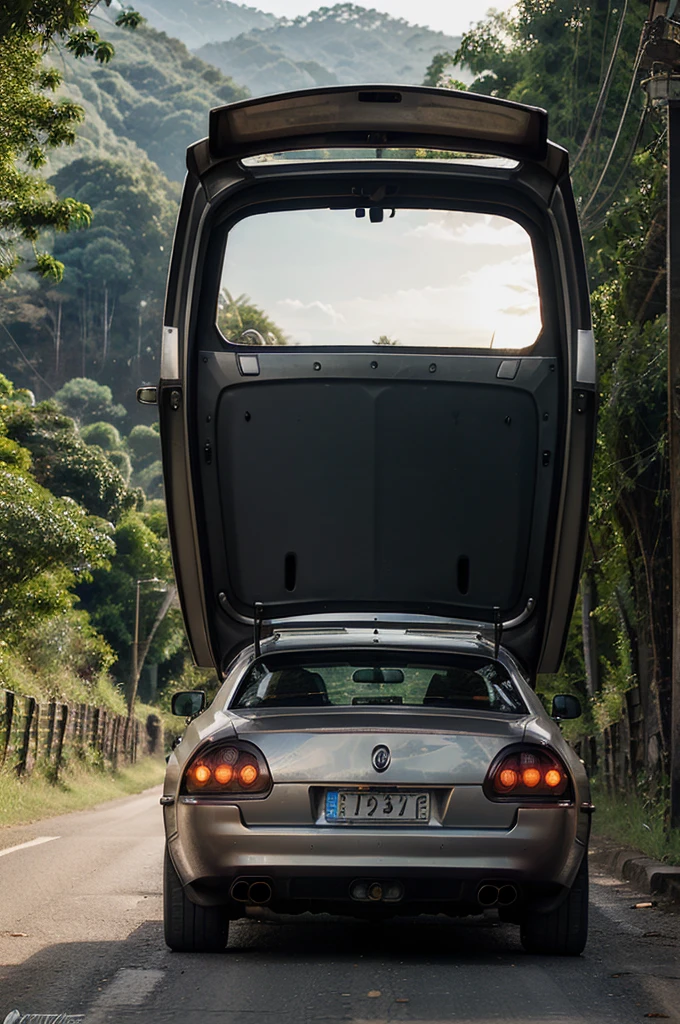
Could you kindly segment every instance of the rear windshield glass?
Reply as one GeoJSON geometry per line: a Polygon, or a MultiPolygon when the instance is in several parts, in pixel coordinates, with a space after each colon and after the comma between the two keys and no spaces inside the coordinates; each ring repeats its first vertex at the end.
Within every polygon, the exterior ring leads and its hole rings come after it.
{"type": "Polygon", "coordinates": [[[460,211],[395,209],[388,206],[369,209],[284,211],[253,215],[235,224],[227,238],[217,315],[217,325],[228,342],[252,345],[402,346],[518,350],[534,345],[542,325],[535,263],[530,236],[517,222],[502,216],[460,211]]]}
{"type": "Polygon", "coordinates": [[[382,655],[379,660],[358,653],[354,656],[317,656],[312,659],[279,655],[263,658],[251,668],[240,685],[231,706],[235,708],[260,708],[346,706],[416,706],[449,708],[473,711],[489,711],[513,714],[525,712],[525,705],[504,667],[498,662],[471,656],[454,656],[431,662],[427,659],[410,660],[382,655]]]}

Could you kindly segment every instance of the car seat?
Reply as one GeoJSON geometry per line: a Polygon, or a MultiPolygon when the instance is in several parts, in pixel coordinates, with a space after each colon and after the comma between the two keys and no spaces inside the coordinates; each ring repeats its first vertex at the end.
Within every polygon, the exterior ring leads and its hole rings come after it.
{"type": "Polygon", "coordinates": [[[299,706],[304,707],[329,705],[329,700],[325,683],[320,673],[298,668],[277,672],[270,684],[266,695],[263,701],[263,705],[288,706],[299,706]]]}
{"type": "Polygon", "coordinates": [[[488,708],[491,703],[487,686],[483,678],[477,673],[467,669],[459,668],[452,668],[443,673],[435,673],[430,682],[423,701],[423,705],[454,706],[458,708],[476,710],[488,708]]]}

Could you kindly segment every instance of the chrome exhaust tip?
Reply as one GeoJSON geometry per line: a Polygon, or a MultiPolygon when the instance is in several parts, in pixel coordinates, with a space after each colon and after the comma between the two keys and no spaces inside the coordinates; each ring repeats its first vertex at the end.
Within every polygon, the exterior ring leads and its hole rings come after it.
{"type": "Polygon", "coordinates": [[[499,906],[508,907],[515,903],[518,897],[518,892],[516,887],[511,884],[506,884],[499,887],[497,899],[499,906]]]}
{"type": "Polygon", "coordinates": [[[248,901],[248,896],[250,885],[249,881],[244,878],[240,878],[235,880],[230,889],[230,895],[233,900],[244,903],[248,901]]]}
{"type": "Polygon", "coordinates": [[[248,902],[258,905],[263,905],[269,902],[272,896],[272,888],[268,881],[262,880],[258,880],[250,885],[248,892],[248,902]]]}
{"type": "Polygon", "coordinates": [[[477,894],[477,899],[480,905],[486,908],[491,907],[497,904],[499,899],[499,889],[496,885],[488,884],[484,884],[479,887],[477,894]]]}

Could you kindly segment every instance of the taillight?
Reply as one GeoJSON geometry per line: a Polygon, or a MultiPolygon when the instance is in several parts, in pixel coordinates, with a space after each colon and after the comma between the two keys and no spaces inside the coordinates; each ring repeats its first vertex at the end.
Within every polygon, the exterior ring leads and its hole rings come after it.
{"type": "Polygon", "coordinates": [[[204,747],[191,761],[185,771],[181,792],[191,795],[207,794],[212,795],[224,794],[234,796],[261,795],[271,789],[271,778],[265,758],[255,746],[238,741],[204,747]]]}
{"type": "Polygon", "coordinates": [[[492,765],[484,785],[485,794],[492,800],[532,800],[540,802],[571,799],[572,795],[570,778],[562,762],[553,752],[543,748],[533,747],[524,747],[501,753],[492,765]]]}

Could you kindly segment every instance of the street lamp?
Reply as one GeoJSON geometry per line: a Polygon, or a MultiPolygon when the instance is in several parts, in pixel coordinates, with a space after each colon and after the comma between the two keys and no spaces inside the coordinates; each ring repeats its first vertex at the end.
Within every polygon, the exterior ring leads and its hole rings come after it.
{"type": "Polygon", "coordinates": [[[130,684],[130,692],[128,704],[128,719],[132,717],[133,710],[137,692],[139,673],[138,661],[139,643],[140,595],[141,586],[145,584],[162,584],[162,586],[155,588],[161,591],[167,590],[167,583],[156,577],[145,579],[137,579],[136,584],[136,600],[135,609],[134,640],[132,646],[132,658],[130,684]]]}

